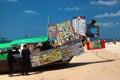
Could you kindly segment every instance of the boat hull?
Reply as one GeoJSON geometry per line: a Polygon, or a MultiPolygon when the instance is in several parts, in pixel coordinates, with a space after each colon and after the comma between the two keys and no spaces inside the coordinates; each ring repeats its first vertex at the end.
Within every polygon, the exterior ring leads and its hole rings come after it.
{"type": "MultiPolygon", "coordinates": [[[[32,67],[30,63],[30,71],[35,71],[42,67],[43,68],[44,67],[45,68],[54,66],[59,65],[64,65],[69,64],[70,60],[71,62],[72,56],[71,58],[65,61],[60,60],[55,62],[44,65],[43,65],[36,67],[32,67]]],[[[0,65],[3,65],[1,66],[0,67],[0,74],[7,73],[9,72],[8,63],[7,65],[7,60],[0,60],[0,65]]],[[[22,58],[17,58],[17,61],[14,65],[13,73],[14,72],[21,72],[22,68],[22,58]]]]}

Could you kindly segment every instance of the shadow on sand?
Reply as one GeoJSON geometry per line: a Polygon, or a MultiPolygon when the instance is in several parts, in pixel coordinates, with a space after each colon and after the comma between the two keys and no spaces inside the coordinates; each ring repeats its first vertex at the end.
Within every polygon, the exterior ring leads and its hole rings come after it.
{"type": "MultiPolygon", "coordinates": [[[[88,65],[91,64],[102,63],[116,61],[114,60],[107,60],[103,61],[99,61],[91,62],[77,63],[61,64],[57,65],[50,65],[42,66],[34,68],[31,70],[30,69],[30,74],[29,75],[39,74],[46,71],[50,71],[64,69],[71,68],[75,67],[88,65]]],[[[21,76],[21,75],[18,71],[17,74],[14,74],[14,77],[21,76]]]]}
{"type": "Polygon", "coordinates": [[[114,60],[104,60],[106,61],[101,61],[91,62],[77,63],[71,63],[67,64],[63,65],[65,64],[61,65],[57,65],[48,67],[47,66],[43,67],[41,67],[41,70],[44,71],[59,70],[62,69],[71,68],[75,67],[88,65],[91,64],[102,63],[116,61],[114,60]]]}

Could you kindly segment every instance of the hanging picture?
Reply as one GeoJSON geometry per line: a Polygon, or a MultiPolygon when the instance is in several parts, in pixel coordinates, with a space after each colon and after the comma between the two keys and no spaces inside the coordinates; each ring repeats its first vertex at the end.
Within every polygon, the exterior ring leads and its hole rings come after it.
{"type": "Polygon", "coordinates": [[[79,34],[85,36],[86,25],[85,22],[86,22],[85,17],[84,17],[76,16],[78,17],[73,17],[72,21],[72,25],[74,29],[75,33],[75,34],[79,34]]]}
{"type": "Polygon", "coordinates": [[[40,55],[40,64],[43,65],[48,64],[53,62],[58,61],[62,59],[61,53],[59,49],[52,49],[50,50],[41,52],[40,55]]]}
{"type": "Polygon", "coordinates": [[[41,64],[40,63],[40,59],[39,54],[34,54],[36,55],[32,55],[31,58],[30,56],[31,62],[32,67],[40,66],[41,64]]]}
{"type": "Polygon", "coordinates": [[[58,33],[57,34],[57,40],[61,42],[61,44],[64,44],[68,42],[73,40],[75,35],[74,32],[73,28],[70,21],[68,19],[67,21],[56,24],[57,26],[58,33]]]}
{"type": "Polygon", "coordinates": [[[57,32],[57,28],[56,25],[49,25],[48,28],[48,35],[50,40],[55,41],[56,39],[57,32]]]}

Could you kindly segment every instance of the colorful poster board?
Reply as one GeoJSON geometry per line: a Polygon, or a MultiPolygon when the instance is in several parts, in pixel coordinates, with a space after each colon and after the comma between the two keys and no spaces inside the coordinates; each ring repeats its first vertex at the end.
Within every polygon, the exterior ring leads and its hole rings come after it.
{"type": "Polygon", "coordinates": [[[75,36],[73,28],[70,21],[68,19],[67,21],[56,24],[57,26],[58,33],[57,34],[57,39],[59,43],[60,41],[61,45],[73,40],[75,36]]]}
{"type": "Polygon", "coordinates": [[[87,50],[102,49],[105,48],[105,40],[93,40],[95,41],[91,41],[87,42],[87,50]]]}
{"type": "Polygon", "coordinates": [[[72,55],[72,51],[70,47],[67,45],[63,46],[60,48],[60,50],[62,55],[62,59],[63,61],[68,60],[70,59],[72,55]]]}
{"type": "Polygon", "coordinates": [[[59,49],[52,49],[50,50],[41,52],[38,54],[31,55],[31,61],[32,67],[34,67],[43,65],[51,63],[62,59],[61,53],[59,49]]]}
{"type": "Polygon", "coordinates": [[[73,17],[72,21],[72,25],[74,29],[75,33],[75,34],[79,34],[85,36],[86,26],[85,22],[86,22],[85,18],[84,17],[76,16],[78,17],[73,17]]]}
{"type": "Polygon", "coordinates": [[[32,55],[31,58],[30,56],[31,62],[32,67],[40,66],[41,64],[40,63],[40,59],[39,54],[34,54],[36,55],[32,55]]]}
{"type": "Polygon", "coordinates": [[[39,52],[35,53],[34,53],[30,56],[31,60],[32,67],[41,66],[47,64],[51,64],[49,63],[55,62],[60,60],[64,61],[69,60],[69,59],[77,54],[78,56],[82,51],[83,49],[82,42],[80,42],[76,40],[74,41],[73,41],[70,43],[68,43],[64,45],[57,48],[55,48],[48,50],[42,51],[38,53],[39,52]]]}
{"type": "Polygon", "coordinates": [[[40,64],[43,65],[57,61],[62,59],[61,53],[59,49],[54,49],[52,50],[51,50],[40,53],[40,64]]]}
{"type": "Polygon", "coordinates": [[[50,40],[55,41],[57,36],[57,29],[56,25],[48,25],[48,36],[50,40]]]}

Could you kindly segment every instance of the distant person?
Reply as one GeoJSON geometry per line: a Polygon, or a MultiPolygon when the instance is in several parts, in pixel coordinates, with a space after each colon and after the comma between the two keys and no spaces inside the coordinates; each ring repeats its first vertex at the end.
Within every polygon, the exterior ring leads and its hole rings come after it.
{"type": "Polygon", "coordinates": [[[8,54],[7,58],[9,71],[9,75],[10,77],[13,76],[13,72],[14,64],[16,61],[16,60],[12,53],[12,50],[8,50],[8,54]]]}
{"type": "Polygon", "coordinates": [[[42,49],[42,43],[37,43],[36,46],[36,50],[37,48],[39,53],[42,49]]]}
{"type": "Polygon", "coordinates": [[[49,41],[47,41],[42,43],[41,51],[48,50],[54,47],[52,46],[51,45],[49,41]]]}
{"type": "Polygon", "coordinates": [[[30,51],[27,47],[27,45],[23,45],[23,49],[21,54],[23,58],[22,59],[22,75],[28,75],[28,72],[30,64],[30,56],[31,52],[30,51]]]}
{"type": "Polygon", "coordinates": [[[116,44],[115,38],[114,40],[113,38],[113,43],[116,44]]]}

